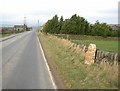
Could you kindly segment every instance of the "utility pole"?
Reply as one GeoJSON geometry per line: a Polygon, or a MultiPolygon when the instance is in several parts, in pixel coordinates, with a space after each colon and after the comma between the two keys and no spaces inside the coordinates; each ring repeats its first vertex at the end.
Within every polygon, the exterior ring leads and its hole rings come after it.
{"type": "Polygon", "coordinates": [[[38,21],[38,31],[39,29],[39,19],[38,21]]]}
{"type": "Polygon", "coordinates": [[[26,17],[24,17],[24,26],[23,24],[24,28],[24,31],[28,30],[27,29],[26,21],[26,17]]]}
{"type": "Polygon", "coordinates": [[[26,17],[24,17],[24,25],[26,25],[26,17]]]}

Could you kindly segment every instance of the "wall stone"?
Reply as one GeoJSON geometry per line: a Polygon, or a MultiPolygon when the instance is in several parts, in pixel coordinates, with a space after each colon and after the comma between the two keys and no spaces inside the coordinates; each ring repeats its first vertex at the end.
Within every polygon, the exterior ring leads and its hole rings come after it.
{"type": "Polygon", "coordinates": [[[95,44],[90,44],[88,47],[88,49],[86,53],[85,54],[85,64],[86,64],[90,65],[94,63],[95,58],[96,46],[95,44]]]}
{"type": "MultiPolygon", "coordinates": [[[[105,59],[109,61],[118,61],[118,54],[116,53],[117,54],[105,51],[102,51],[98,49],[97,50],[95,55],[97,56],[95,57],[97,61],[99,59],[105,59]]],[[[102,60],[100,60],[100,61],[101,61],[102,60]]]]}

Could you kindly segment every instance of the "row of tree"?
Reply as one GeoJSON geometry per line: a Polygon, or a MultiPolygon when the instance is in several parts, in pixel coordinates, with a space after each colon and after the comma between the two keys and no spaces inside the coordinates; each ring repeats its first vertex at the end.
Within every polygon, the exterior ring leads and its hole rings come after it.
{"type": "Polygon", "coordinates": [[[81,16],[74,14],[76,15],[73,15],[70,19],[66,19],[64,20],[62,16],[61,16],[60,20],[59,18],[56,14],[52,19],[47,21],[43,27],[43,31],[47,33],[58,34],[75,34],[86,35],[101,36],[105,37],[110,36],[114,36],[112,37],[118,36],[118,35],[117,31],[113,30],[108,24],[104,23],[99,23],[97,20],[95,24],[91,24],[83,17],[79,17],[81,16]]]}

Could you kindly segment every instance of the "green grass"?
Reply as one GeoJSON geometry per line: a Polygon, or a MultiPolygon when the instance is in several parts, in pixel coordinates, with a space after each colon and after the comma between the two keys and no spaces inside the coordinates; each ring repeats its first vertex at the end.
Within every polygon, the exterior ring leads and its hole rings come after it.
{"type": "Polygon", "coordinates": [[[118,51],[118,42],[117,41],[113,41],[99,40],[72,40],[72,42],[79,44],[84,44],[88,46],[90,43],[96,44],[97,48],[101,50],[106,51],[117,53],[118,51]]]}
{"type": "Polygon", "coordinates": [[[118,78],[118,64],[113,64],[115,65],[111,66],[107,63],[101,62],[102,63],[98,65],[98,64],[91,65],[89,66],[84,64],[84,59],[81,55],[76,53],[72,51],[68,48],[63,45],[58,39],[51,38],[48,36],[41,34],[39,34],[40,39],[42,43],[43,47],[46,52],[46,54],[52,62],[54,62],[56,66],[57,71],[58,71],[61,78],[64,83],[64,84],[66,88],[79,89],[87,89],[94,88],[101,89],[114,88],[118,88],[118,82],[117,84],[118,78]]]}
{"type": "MultiPolygon", "coordinates": [[[[92,36],[78,35],[68,35],[68,38],[73,42],[77,44],[84,44],[88,46],[91,42],[92,43],[96,44],[98,50],[99,49],[105,51],[107,51],[117,53],[118,51],[118,38],[116,37],[110,37],[106,38],[98,36],[92,36]]],[[[57,35],[57,36],[65,38],[67,38],[67,35],[57,35]]]]}

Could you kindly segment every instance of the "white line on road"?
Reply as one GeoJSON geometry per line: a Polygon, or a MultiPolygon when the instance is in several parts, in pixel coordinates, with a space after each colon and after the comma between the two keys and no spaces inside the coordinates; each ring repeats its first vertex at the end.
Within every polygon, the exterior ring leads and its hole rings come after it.
{"type": "Polygon", "coordinates": [[[40,42],[38,36],[37,39],[39,43],[40,48],[42,52],[43,57],[45,61],[46,66],[48,70],[50,78],[52,82],[52,84],[55,90],[56,88],[57,90],[57,87],[55,83],[51,72],[49,66],[45,57],[45,55],[40,42]]]}

